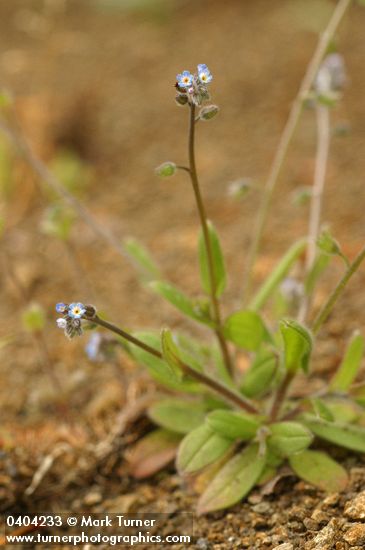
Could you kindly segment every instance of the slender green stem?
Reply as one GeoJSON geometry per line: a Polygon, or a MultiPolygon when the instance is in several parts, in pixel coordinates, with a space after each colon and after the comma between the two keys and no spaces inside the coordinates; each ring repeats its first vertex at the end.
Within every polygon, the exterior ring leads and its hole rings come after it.
{"type": "Polygon", "coordinates": [[[254,264],[259,250],[271,203],[272,196],[280,174],[291,142],[301,115],[303,102],[307,97],[322,60],[338,26],[351,4],[351,0],[339,0],[325,30],[321,36],[314,54],[309,64],[292,107],[277,148],[263,192],[261,204],[259,208],[254,235],[249,254],[247,263],[243,297],[244,302],[247,302],[251,289],[254,264]]]}
{"type": "Polygon", "coordinates": [[[189,172],[193,188],[198,210],[207,255],[210,284],[210,296],[215,324],[216,325],[215,332],[219,343],[226,368],[229,374],[233,375],[233,368],[227,344],[223,332],[221,317],[220,306],[216,293],[216,279],[214,271],[214,266],[211,242],[208,229],[207,218],[204,205],[201,194],[197,172],[195,157],[195,105],[191,103],[190,108],[189,141],[189,172]]]}
{"type": "Polygon", "coordinates": [[[328,317],[333,309],[338,299],[344,290],[347,284],[351,278],[357,270],[365,258],[365,246],[364,246],[353,262],[349,266],[345,273],[329,297],[327,301],[323,306],[316,317],[313,323],[312,328],[313,333],[316,334],[318,333],[321,327],[328,317]]]}
{"type": "MultiPolygon", "coordinates": [[[[257,414],[258,412],[256,408],[249,401],[239,394],[230,389],[216,380],[205,374],[197,371],[188,365],[180,361],[181,368],[185,374],[203,384],[218,394],[225,399],[242,409],[253,414],[257,414]]],[[[84,319],[103,327],[120,336],[124,339],[135,345],[154,356],[160,359],[164,359],[162,353],[158,350],[152,347],[140,340],[113,324],[100,318],[96,315],[90,316],[84,315],[84,319]]]]}
{"type": "MultiPolygon", "coordinates": [[[[323,105],[317,104],[316,109],[317,133],[317,146],[313,184],[311,196],[311,200],[308,229],[308,236],[305,269],[305,274],[307,277],[313,267],[316,256],[316,245],[320,227],[320,223],[323,193],[324,189],[330,141],[330,125],[329,108],[323,105]]],[[[309,294],[304,293],[301,303],[298,318],[299,322],[304,322],[306,318],[311,302],[309,294]]]]}
{"type": "Polygon", "coordinates": [[[276,420],[281,410],[284,401],[288,391],[290,385],[294,377],[294,373],[290,372],[287,372],[281,383],[278,388],[274,398],[270,413],[270,419],[273,423],[276,420]]]}

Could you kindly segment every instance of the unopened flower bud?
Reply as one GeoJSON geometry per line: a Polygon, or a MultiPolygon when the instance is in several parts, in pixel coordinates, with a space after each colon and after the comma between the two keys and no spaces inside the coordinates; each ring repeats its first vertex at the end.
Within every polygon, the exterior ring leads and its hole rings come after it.
{"type": "Polygon", "coordinates": [[[177,96],[176,94],[175,100],[178,105],[183,106],[187,104],[188,103],[188,99],[186,95],[182,94],[178,94],[177,96]]]}
{"type": "Polygon", "coordinates": [[[215,105],[207,105],[200,110],[199,117],[200,119],[205,121],[211,119],[217,115],[219,111],[219,107],[215,105]]]}
{"type": "Polygon", "coordinates": [[[156,174],[161,177],[169,177],[175,174],[177,169],[176,164],[172,162],[168,161],[155,168],[155,172],[156,174]]]}
{"type": "Polygon", "coordinates": [[[341,254],[341,249],[339,244],[332,236],[328,230],[323,230],[319,236],[317,240],[317,245],[320,250],[325,253],[331,255],[336,255],[341,254]]]}

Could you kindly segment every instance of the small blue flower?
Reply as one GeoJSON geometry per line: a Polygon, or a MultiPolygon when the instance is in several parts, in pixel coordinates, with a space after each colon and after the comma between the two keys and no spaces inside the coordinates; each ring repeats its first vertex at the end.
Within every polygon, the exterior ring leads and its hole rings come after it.
{"type": "Polygon", "coordinates": [[[73,318],[74,319],[79,319],[85,314],[86,310],[85,306],[81,303],[73,303],[69,305],[68,312],[69,317],[73,318]]]}
{"type": "Polygon", "coordinates": [[[62,303],[57,303],[55,308],[58,313],[65,313],[67,309],[68,306],[66,304],[62,303]]]}
{"type": "Polygon", "coordinates": [[[193,82],[193,76],[189,71],[185,70],[184,71],[176,76],[177,83],[180,88],[187,88],[191,86],[193,82]]]}
{"type": "Polygon", "coordinates": [[[207,84],[211,82],[213,78],[206,64],[200,64],[197,66],[198,72],[198,77],[201,83],[203,84],[207,84]]]}

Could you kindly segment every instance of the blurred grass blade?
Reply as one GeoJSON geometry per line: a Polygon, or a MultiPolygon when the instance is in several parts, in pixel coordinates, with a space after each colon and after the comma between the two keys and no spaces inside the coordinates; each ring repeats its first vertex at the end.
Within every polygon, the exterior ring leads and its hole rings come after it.
{"type": "Polygon", "coordinates": [[[364,337],[357,331],[355,331],[352,336],[347,348],[344,358],[337,371],[330,383],[330,389],[335,392],[346,392],[355,379],[360,368],[364,353],[364,343],[365,345],[364,337]]]}
{"type": "Polygon", "coordinates": [[[135,265],[140,272],[142,277],[145,282],[153,281],[161,278],[160,270],[159,269],[146,247],[140,243],[137,239],[131,237],[124,240],[123,244],[126,251],[129,256],[132,260],[135,265]]]}
{"type": "MultiPolygon", "coordinates": [[[[219,240],[218,235],[212,223],[209,220],[207,223],[212,255],[215,284],[215,294],[218,298],[223,292],[226,285],[226,273],[224,260],[219,240]]],[[[211,285],[209,265],[208,257],[202,230],[201,231],[199,237],[199,256],[201,279],[203,289],[207,294],[211,294],[211,285]]]]}
{"type": "Polygon", "coordinates": [[[248,306],[250,310],[256,311],[262,308],[263,306],[286,276],[295,262],[304,251],[306,247],[307,241],[305,238],[298,241],[290,248],[279,262],[250,302],[248,306]]]}

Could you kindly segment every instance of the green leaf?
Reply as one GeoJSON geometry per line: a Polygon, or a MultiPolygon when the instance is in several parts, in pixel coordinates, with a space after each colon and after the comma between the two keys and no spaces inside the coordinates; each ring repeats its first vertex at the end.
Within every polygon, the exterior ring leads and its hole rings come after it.
{"type": "Polygon", "coordinates": [[[248,308],[254,311],[260,310],[286,276],[297,259],[305,250],[307,243],[307,239],[301,239],[295,243],[286,253],[276,266],[257,293],[250,302],[248,308]]]}
{"type": "Polygon", "coordinates": [[[123,244],[126,251],[129,256],[132,260],[134,264],[138,269],[141,273],[142,277],[146,282],[160,278],[160,271],[149,252],[137,239],[131,237],[124,240],[123,244]]]}
{"type": "Polygon", "coordinates": [[[256,434],[257,431],[261,424],[260,419],[250,414],[226,410],[215,410],[207,415],[206,420],[207,425],[215,432],[221,435],[234,439],[239,439],[245,441],[252,439],[256,434]]]}
{"type": "Polygon", "coordinates": [[[224,329],[224,336],[238,346],[250,351],[256,351],[267,336],[267,330],[260,316],[255,312],[247,310],[243,310],[234,313],[226,319],[223,329],[224,329]]]}
{"type": "Polygon", "coordinates": [[[172,334],[169,329],[163,329],[161,333],[161,343],[162,353],[164,358],[166,362],[170,367],[177,379],[181,380],[183,375],[181,368],[181,361],[179,358],[179,352],[177,347],[174,342],[172,334]]]}
{"type": "Polygon", "coordinates": [[[303,414],[301,419],[305,424],[314,434],[320,438],[348,449],[361,452],[365,452],[365,428],[363,427],[336,422],[329,422],[315,417],[309,414],[303,414]]]}
{"type": "Polygon", "coordinates": [[[219,459],[228,451],[232,444],[232,439],[222,436],[216,433],[208,426],[205,424],[190,432],[182,441],[179,448],[177,459],[177,468],[180,472],[187,473],[193,473],[198,471],[219,459]]]}
{"type": "Polygon", "coordinates": [[[332,416],[332,421],[348,424],[356,423],[356,422],[361,416],[363,412],[362,407],[352,400],[347,398],[337,397],[326,398],[326,405],[332,416]]]}
{"type": "Polygon", "coordinates": [[[304,450],[309,447],[313,440],[313,436],[308,428],[297,422],[288,422],[281,422],[270,425],[270,434],[267,440],[267,442],[269,449],[279,456],[287,457],[293,454],[304,450]]]}
{"type": "Polygon", "coordinates": [[[330,383],[330,389],[333,391],[346,392],[356,377],[360,368],[364,353],[364,343],[365,345],[364,337],[357,331],[355,331],[352,336],[347,348],[344,358],[337,371],[330,383]]]}
{"type": "Polygon", "coordinates": [[[316,258],[314,262],[313,266],[308,275],[305,281],[305,291],[307,295],[311,295],[315,287],[315,286],[322,274],[330,263],[331,257],[328,255],[323,253],[319,253],[316,258]]]}
{"type": "Polygon", "coordinates": [[[215,477],[201,497],[198,504],[198,513],[202,514],[226,508],[238,502],[248,494],[260,477],[264,469],[265,463],[265,456],[258,455],[258,445],[254,444],[249,446],[240,453],[237,454],[227,462],[215,477]]]}
{"type": "MultiPolygon", "coordinates": [[[[184,378],[183,380],[178,379],[172,371],[170,366],[162,359],[157,358],[146,351],[136,346],[130,346],[129,350],[138,363],[146,367],[153,378],[159,383],[171,389],[181,392],[198,393],[202,393],[202,386],[198,383],[188,378],[184,378]]],[[[150,332],[141,331],[133,334],[140,340],[154,348],[160,350],[161,348],[161,339],[159,335],[150,332]]]]}
{"type": "Polygon", "coordinates": [[[180,311],[189,317],[197,321],[210,326],[214,326],[214,323],[207,317],[203,316],[201,311],[192,300],[188,297],[179,289],[167,282],[161,281],[154,281],[149,284],[150,288],[163,297],[180,311]]]}
{"type": "Polygon", "coordinates": [[[312,348],[312,336],[308,329],[291,319],[284,319],[280,321],[280,330],[284,341],[285,361],[286,369],[290,372],[294,373],[301,367],[307,374],[309,367],[309,361],[312,348]]]}
{"type": "Polygon", "coordinates": [[[252,398],[254,397],[258,397],[267,392],[276,375],[278,367],[278,357],[270,350],[263,350],[258,353],[256,357],[245,374],[241,388],[242,393],[248,397],[252,398]]]}
{"type": "Polygon", "coordinates": [[[365,405],[365,384],[357,384],[353,387],[349,389],[349,395],[355,399],[357,403],[358,403],[364,407],[365,405]]]}
{"type": "MultiPolygon", "coordinates": [[[[224,260],[218,236],[216,231],[212,223],[209,221],[207,222],[209,238],[211,246],[212,260],[215,284],[215,294],[218,298],[223,292],[226,285],[226,274],[224,260]]],[[[203,231],[201,230],[199,238],[199,255],[201,279],[203,288],[207,294],[211,294],[211,288],[210,269],[203,231]]]]}
{"type": "Polygon", "coordinates": [[[330,492],[341,492],[346,486],[348,481],[348,477],[345,469],[325,453],[318,451],[306,450],[300,453],[296,454],[289,457],[290,466],[299,477],[321,489],[330,492]]]}
{"type": "Polygon", "coordinates": [[[153,404],[148,410],[148,416],[158,425],[174,432],[185,434],[203,424],[206,411],[202,403],[191,401],[186,401],[177,399],[165,399],[153,404]]]}
{"type": "Polygon", "coordinates": [[[150,476],[159,471],[173,460],[176,455],[177,450],[181,437],[175,433],[159,429],[150,433],[138,441],[127,453],[127,460],[129,467],[129,472],[135,479],[143,479],[150,476]]]}
{"type": "Polygon", "coordinates": [[[333,414],[332,413],[324,401],[318,398],[310,398],[309,401],[316,416],[317,417],[330,422],[334,420],[333,414]]]}

